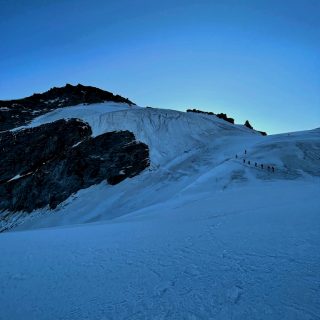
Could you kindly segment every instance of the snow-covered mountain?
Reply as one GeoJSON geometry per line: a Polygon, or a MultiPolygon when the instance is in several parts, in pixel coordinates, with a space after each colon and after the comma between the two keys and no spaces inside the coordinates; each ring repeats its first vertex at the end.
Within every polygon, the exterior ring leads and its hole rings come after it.
{"type": "Polygon", "coordinates": [[[83,104],[59,108],[35,118],[27,125],[11,130],[13,133],[51,123],[61,119],[80,119],[91,127],[93,139],[107,133],[128,131],[133,133],[137,142],[148,146],[150,163],[142,172],[115,185],[111,185],[103,181],[74,193],[53,210],[46,207],[29,212],[4,212],[0,216],[2,225],[17,232],[0,233],[0,250],[1,254],[0,275],[1,282],[0,305],[7,305],[0,312],[0,319],[157,319],[318,319],[320,315],[320,234],[319,198],[320,184],[320,129],[276,135],[264,136],[242,125],[235,125],[211,115],[141,107],[126,103],[106,102],[95,104],[83,104]]]}
{"type": "Polygon", "coordinates": [[[59,88],[55,87],[41,94],[37,93],[21,99],[9,100],[0,100],[0,132],[3,131],[8,130],[27,123],[36,117],[58,108],[76,105],[82,103],[89,104],[105,102],[110,102],[125,103],[129,105],[135,105],[132,101],[119,95],[115,95],[108,91],[102,90],[98,88],[90,86],[86,86],[79,84],[75,86],[67,83],[65,86],[59,88]]]}

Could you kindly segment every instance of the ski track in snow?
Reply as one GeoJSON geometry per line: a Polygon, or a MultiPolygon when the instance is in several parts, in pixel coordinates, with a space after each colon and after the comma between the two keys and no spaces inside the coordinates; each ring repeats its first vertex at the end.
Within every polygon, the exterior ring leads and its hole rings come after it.
{"type": "Polygon", "coordinates": [[[20,220],[12,222],[18,225],[15,230],[28,230],[0,234],[0,319],[234,319],[320,319],[320,252],[319,181],[320,129],[286,135],[262,137],[241,126],[233,126],[220,120],[201,115],[187,114],[174,111],[100,104],[96,106],[80,106],[61,109],[35,119],[31,126],[65,117],[79,117],[90,123],[94,136],[109,130],[127,129],[133,131],[137,138],[151,146],[151,168],[138,176],[111,187],[103,183],[78,192],[53,212],[44,210],[36,212],[19,227],[20,220]],[[255,161],[276,166],[275,174],[251,166],[255,161]],[[250,160],[251,165],[243,164],[243,159],[250,160]]]}

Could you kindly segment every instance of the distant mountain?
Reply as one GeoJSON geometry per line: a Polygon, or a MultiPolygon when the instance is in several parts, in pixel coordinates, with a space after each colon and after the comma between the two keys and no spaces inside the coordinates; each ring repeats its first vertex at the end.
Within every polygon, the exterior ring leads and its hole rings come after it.
{"type": "Polygon", "coordinates": [[[132,101],[119,95],[90,86],[86,86],[79,84],[75,86],[68,84],[67,85],[59,88],[55,87],[41,94],[36,93],[31,96],[25,98],[13,100],[0,100],[0,131],[8,130],[27,123],[37,116],[44,114],[55,109],[82,104],[89,104],[107,102],[125,103],[129,105],[135,105],[132,101]]]}

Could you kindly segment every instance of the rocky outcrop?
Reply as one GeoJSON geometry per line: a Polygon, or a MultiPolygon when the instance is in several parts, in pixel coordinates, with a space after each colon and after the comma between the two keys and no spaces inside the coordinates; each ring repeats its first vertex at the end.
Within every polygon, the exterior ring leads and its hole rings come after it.
{"type": "Polygon", "coordinates": [[[91,129],[89,125],[77,119],[70,120],[61,120],[34,128],[27,129],[14,132],[7,132],[0,135],[0,149],[3,156],[0,160],[0,200],[0,210],[19,211],[25,211],[30,212],[35,209],[47,206],[54,208],[60,203],[79,190],[104,181],[113,185],[118,183],[127,178],[133,177],[149,166],[149,153],[148,146],[135,140],[134,134],[128,131],[110,132],[91,138],[91,129]]]}
{"type": "MultiPolygon", "coordinates": [[[[203,114],[210,115],[214,115],[219,118],[224,120],[232,124],[234,124],[234,118],[228,117],[227,114],[223,113],[216,114],[212,112],[208,112],[196,109],[187,109],[186,112],[190,112],[203,114]]],[[[245,126],[250,129],[254,130],[260,133],[261,135],[266,136],[267,134],[266,132],[262,131],[255,130],[251,125],[247,119],[244,125],[245,126]]]]}
{"type": "Polygon", "coordinates": [[[200,113],[202,114],[211,115],[215,115],[215,116],[228,122],[234,124],[234,119],[227,116],[227,114],[223,113],[216,114],[212,112],[208,112],[196,109],[187,109],[186,112],[200,113]]]}
{"type": "Polygon", "coordinates": [[[88,139],[92,133],[90,126],[78,119],[65,120],[63,119],[47,124],[14,132],[8,131],[0,134],[0,150],[1,154],[0,161],[0,183],[8,180],[18,175],[23,176],[35,171],[45,163],[53,160],[65,152],[78,142],[84,139],[88,139]]]}
{"type": "Polygon", "coordinates": [[[61,108],[75,105],[83,103],[87,104],[98,103],[109,101],[130,104],[128,105],[133,105],[134,103],[128,99],[104,90],[89,86],[84,86],[80,84],[75,86],[68,84],[66,86],[59,88],[54,87],[48,91],[41,94],[37,94],[21,99],[4,101],[0,100],[0,131],[8,130],[25,124],[29,122],[34,118],[38,116],[58,108],[61,108]]]}
{"type": "Polygon", "coordinates": [[[244,126],[245,126],[250,129],[253,130],[254,130],[260,133],[261,135],[266,136],[267,134],[266,132],[262,131],[255,130],[252,126],[248,120],[246,120],[244,124],[244,126]]]}
{"type": "Polygon", "coordinates": [[[249,121],[247,119],[244,124],[244,126],[246,126],[248,128],[253,130],[253,128],[249,121]]]}

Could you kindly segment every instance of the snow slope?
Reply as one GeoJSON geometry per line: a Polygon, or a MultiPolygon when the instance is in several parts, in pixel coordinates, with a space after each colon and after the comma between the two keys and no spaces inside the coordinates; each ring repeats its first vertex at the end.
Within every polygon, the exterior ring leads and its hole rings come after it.
{"type": "Polygon", "coordinates": [[[234,126],[227,122],[212,116],[201,115],[168,110],[149,108],[143,108],[136,106],[129,106],[125,104],[113,103],[100,103],[102,104],[82,105],[58,109],[34,119],[31,124],[25,127],[35,126],[65,118],[79,118],[89,123],[93,131],[93,137],[106,132],[117,130],[129,130],[133,132],[138,140],[148,144],[151,152],[151,160],[153,164],[157,165],[166,163],[170,160],[174,159],[185,151],[194,148],[200,148],[211,142],[216,135],[222,136],[237,135],[247,135],[252,136],[252,131],[242,126],[234,126]]]}
{"type": "Polygon", "coordinates": [[[114,218],[174,198],[184,189],[199,185],[204,180],[212,180],[211,192],[216,192],[240,181],[246,181],[252,178],[265,180],[272,179],[292,179],[307,175],[320,175],[318,163],[315,158],[320,156],[319,130],[264,137],[245,127],[234,125],[212,116],[168,110],[134,107],[123,104],[106,103],[93,105],[81,105],[56,110],[35,119],[29,126],[34,126],[64,118],[78,117],[88,122],[93,130],[93,135],[98,135],[108,131],[121,130],[131,130],[137,139],[145,143],[150,147],[151,167],[142,174],[132,179],[128,179],[117,186],[110,186],[103,183],[85,190],[81,190],[58,207],[54,214],[47,210],[39,210],[22,218],[20,212],[16,218],[10,213],[11,225],[23,223],[18,229],[25,229],[92,222],[114,218]],[[253,162],[265,163],[265,171],[254,167],[253,162]],[[267,165],[275,166],[276,170],[274,174],[266,170],[267,165]],[[243,164],[243,158],[250,159],[252,165],[243,164]],[[307,147],[312,157],[304,153],[307,147]],[[248,155],[243,155],[246,148],[248,155]]]}
{"type": "Polygon", "coordinates": [[[309,181],[260,182],[252,185],[230,188],[215,194],[210,192],[211,182],[201,183],[202,192],[195,194],[195,190],[188,190],[171,202],[161,203],[132,214],[105,223],[91,224],[62,228],[0,234],[1,263],[0,268],[0,306],[0,319],[214,319],[320,319],[320,236],[319,199],[319,185],[309,181]]]}
{"type": "Polygon", "coordinates": [[[57,110],[34,120],[32,126],[66,117],[82,118],[92,126],[95,136],[107,131],[126,129],[133,131],[137,138],[150,146],[152,167],[143,174],[114,186],[101,184],[78,192],[54,211],[41,210],[13,223],[20,232],[0,233],[0,307],[0,319],[278,319],[320,319],[320,238],[319,193],[320,129],[263,137],[242,126],[235,126],[214,117],[167,110],[101,104],[94,106],[78,106],[57,110]],[[266,169],[274,165],[275,172],[266,169]],[[47,229],[29,231],[43,227],[47,229]]]}

